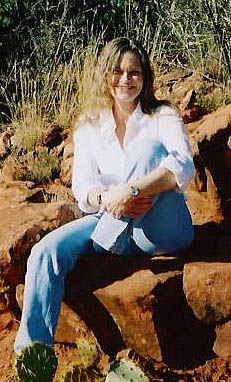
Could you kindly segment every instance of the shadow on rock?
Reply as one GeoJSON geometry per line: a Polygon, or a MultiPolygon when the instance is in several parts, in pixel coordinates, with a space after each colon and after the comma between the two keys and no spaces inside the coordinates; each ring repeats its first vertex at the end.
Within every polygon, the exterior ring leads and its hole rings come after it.
{"type": "Polygon", "coordinates": [[[176,368],[193,368],[203,363],[214,356],[212,349],[215,338],[214,326],[205,324],[201,321],[197,319],[188,304],[183,291],[182,279],[179,275],[178,279],[169,280],[163,285],[160,284],[153,293],[155,297],[153,320],[158,337],[163,361],[169,366],[176,368]]]}
{"type": "Polygon", "coordinates": [[[151,258],[143,256],[135,256],[128,258],[123,258],[110,254],[102,256],[90,256],[80,259],[76,268],[66,279],[66,286],[65,301],[83,320],[92,331],[97,339],[103,351],[113,357],[120,350],[127,347],[133,348],[141,354],[150,356],[171,366],[178,368],[198,366],[215,355],[212,350],[215,339],[215,326],[205,323],[197,318],[188,304],[184,293],[183,282],[183,268],[186,263],[201,262],[226,262],[227,254],[222,245],[224,238],[221,225],[213,222],[209,222],[200,226],[195,226],[195,241],[192,246],[184,251],[169,255],[151,258]]]}

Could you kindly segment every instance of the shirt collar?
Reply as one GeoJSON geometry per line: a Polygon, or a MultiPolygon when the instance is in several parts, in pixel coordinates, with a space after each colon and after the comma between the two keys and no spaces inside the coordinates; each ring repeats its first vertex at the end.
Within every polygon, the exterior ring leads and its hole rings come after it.
{"type": "Polygon", "coordinates": [[[139,121],[144,115],[143,110],[142,112],[140,101],[139,101],[136,108],[133,113],[129,116],[128,121],[139,121]]]}
{"type": "MultiPolygon", "coordinates": [[[[103,134],[107,132],[108,131],[113,131],[116,129],[116,125],[112,109],[105,109],[100,113],[100,117],[101,133],[103,134]]],[[[140,101],[139,101],[136,108],[133,112],[129,117],[127,123],[127,125],[131,123],[132,122],[137,122],[141,120],[143,118],[144,114],[141,108],[141,106],[140,101]]]]}

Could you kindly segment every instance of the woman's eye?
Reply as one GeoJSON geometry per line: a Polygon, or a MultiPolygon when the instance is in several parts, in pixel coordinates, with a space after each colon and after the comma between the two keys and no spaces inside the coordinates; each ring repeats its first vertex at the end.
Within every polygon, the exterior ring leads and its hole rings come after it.
{"type": "Polygon", "coordinates": [[[118,69],[114,69],[113,72],[113,74],[120,74],[122,72],[118,69]]]}

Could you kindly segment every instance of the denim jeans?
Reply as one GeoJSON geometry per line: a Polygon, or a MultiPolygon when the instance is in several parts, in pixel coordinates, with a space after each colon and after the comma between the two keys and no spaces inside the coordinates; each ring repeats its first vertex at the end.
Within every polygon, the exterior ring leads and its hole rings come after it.
{"type": "MultiPolygon", "coordinates": [[[[53,344],[55,332],[64,291],[64,279],[68,272],[78,265],[78,257],[91,253],[107,253],[103,247],[93,241],[91,237],[97,225],[102,218],[102,214],[92,214],[76,220],[56,229],[48,234],[32,248],[31,254],[28,260],[25,282],[24,301],[21,321],[14,348],[16,353],[20,352],[23,347],[31,345],[33,341],[39,341],[49,345],[53,344]]],[[[118,236],[119,244],[123,246],[119,253],[123,256],[133,255],[134,251],[149,255],[166,252],[172,252],[185,248],[193,241],[194,234],[191,218],[183,194],[173,191],[168,191],[153,197],[153,207],[137,219],[124,219],[124,228],[118,236]]],[[[128,165],[124,172],[124,181],[135,179],[148,173],[158,166],[167,153],[163,145],[158,142],[141,142],[140,148],[137,153],[132,153],[131,159],[128,158],[128,165]]],[[[105,230],[107,236],[113,235],[115,231],[113,225],[117,223],[113,219],[111,228],[108,223],[105,230]]],[[[104,224],[101,231],[103,236],[104,224]]]]}

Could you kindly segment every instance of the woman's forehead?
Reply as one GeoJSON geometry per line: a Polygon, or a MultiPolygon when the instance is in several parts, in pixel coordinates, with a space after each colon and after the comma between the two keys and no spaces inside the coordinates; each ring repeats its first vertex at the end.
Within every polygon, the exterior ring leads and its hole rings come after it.
{"type": "Polygon", "coordinates": [[[126,51],[122,53],[121,53],[119,57],[115,62],[115,66],[121,66],[121,64],[126,63],[130,64],[137,67],[141,67],[141,63],[139,55],[135,52],[131,51],[126,51]]]}

